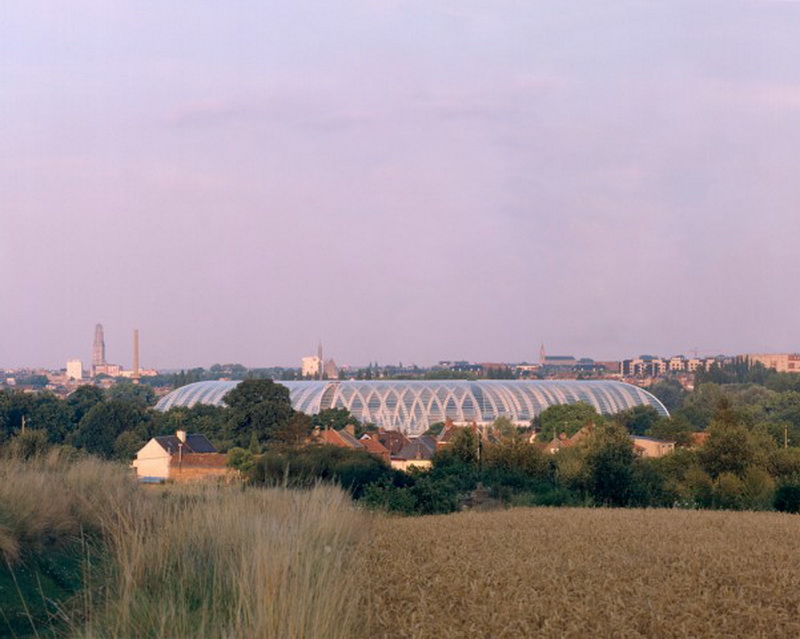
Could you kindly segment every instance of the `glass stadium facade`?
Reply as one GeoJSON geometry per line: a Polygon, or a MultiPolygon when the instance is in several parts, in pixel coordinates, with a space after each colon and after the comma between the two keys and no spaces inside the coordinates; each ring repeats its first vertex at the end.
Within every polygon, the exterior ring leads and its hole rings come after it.
{"type": "MultiPolygon", "coordinates": [[[[662,416],[669,416],[668,411],[658,399],[641,388],[617,381],[513,380],[415,380],[410,381],[288,381],[279,383],[289,388],[293,408],[308,414],[314,414],[328,408],[345,408],[362,422],[372,422],[385,429],[401,431],[409,435],[422,434],[431,424],[448,418],[457,423],[488,423],[503,415],[520,424],[526,424],[551,405],[584,402],[591,405],[600,413],[611,414],[640,405],[652,405],[662,416]]],[[[208,381],[190,384],[172,391],[158,402],[156,408],[163,411],[176,407],[190,407],[198,404],[223,405],[223,397],[240,382],[236,381],[208,381]]]]}

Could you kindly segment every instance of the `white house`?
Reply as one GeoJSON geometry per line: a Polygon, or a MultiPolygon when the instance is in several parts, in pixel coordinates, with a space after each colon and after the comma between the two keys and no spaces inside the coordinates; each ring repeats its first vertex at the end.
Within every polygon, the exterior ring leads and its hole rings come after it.
{"type": "Polygon", "coordinates": [[[230,475],[226,455],[218,453],[208,439],[203,434],[189,434],[180,430],[173,435],[154,437],[137,453],[132,465],[136,469],[138,480],[146,482],[160,482],[168,480],[179,481],[191,481],[222,477],[230,475]]]}

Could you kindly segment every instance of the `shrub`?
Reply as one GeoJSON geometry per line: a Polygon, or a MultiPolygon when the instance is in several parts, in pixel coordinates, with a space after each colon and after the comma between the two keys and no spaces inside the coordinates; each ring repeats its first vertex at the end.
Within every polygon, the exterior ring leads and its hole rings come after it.
{"type": "Polygon", "coordinates": [[[292,486],[310,486],[320,481],[336,482],[352,493],[355,498],[361,497],[365,486],[391,476],[393,471],[379,458],[362,450],[355,450],[327,445],[298,448],[273,448],[260,457],[249,474],[255,483],[278,485],[285,482],[292,486]]]}
{"type": "Polygon", "coordinates": [[[781,512],[796,513],[800,513],[800,484],[793,483],[779,486],[775,494],[774,503],[775,509],[781,512]]]}

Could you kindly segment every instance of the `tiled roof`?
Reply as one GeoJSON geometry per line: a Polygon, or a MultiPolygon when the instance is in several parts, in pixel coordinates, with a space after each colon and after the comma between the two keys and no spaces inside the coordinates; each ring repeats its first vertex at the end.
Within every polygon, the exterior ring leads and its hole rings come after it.
{"type": "Polygon", "coordinates": [[[433,453],[428,446],[416,439],[409,442],[395,457],[395,459],[406,460],[427,460],[432,459],[433,453]]]}
{"type": "Polygon", "coordinates": [[[318,440],[320,443],[347,448],[362,449],[365,447],[350,434],[343,430],[339,431],[332,429],[327,429],[319,431],[318,440]]]}
{"type": "Polygon", "coordinates": [[[371,453],[388,459],[390,455],[388,450],[374,437],[366,435],[359,440],[366,450],[371,453]]]}
{"type": "Polygon", "coordinates": [[[171,454],[177,454],[181,447],[184,453],[217,453],[216,449],[204,435],[200,434],[191,434],[186,436],[186,442],[181,442],[176,435],[160,436],[154,438],[162,447],[166,451],[171,454]]]}
{"type": "Polygon", "coordinates": [[[393,455],[397,454],[410,441],[403,434],[397,431],[393,431],[381,430],[377,435],[379,442],[393,455]]]}

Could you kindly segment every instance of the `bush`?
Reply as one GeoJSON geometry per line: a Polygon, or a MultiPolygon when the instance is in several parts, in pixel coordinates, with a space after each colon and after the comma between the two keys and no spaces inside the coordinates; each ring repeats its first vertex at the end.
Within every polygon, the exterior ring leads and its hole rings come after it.
{"type": "Polygon", "coordinates": [[[250,475],[251,479],[256,483],[277,485],[285,482],[290,486],[310,486],[320,481],[335,482],[351,492],[354,498],[360,498],[366,485],[376,482],[384,478],[391,478],[393,472],[380,458],[364,451],[349,449],[328,445],[300,448],[273,448],[265,453],[254,465],[250,475]]]}
{"type": "Polygon", "coordinates": [[[458,510],[460,505],[460,492],[455,478],[444,476],[437,477],[432,472],[414,474],[408,478],[408,485],[398,485],[385,479],[365,487],[362,501],[367,507],[395,514],[412,515],[446,514],[458,510]]]}
{"type": "Polygon", "coordinates": [[[779,487],[775,493],[774,504],[775,509],[781,512],[796,513],[800,513],[800,484],[793,483],[791,484],[785,484],[779,487]]]}

